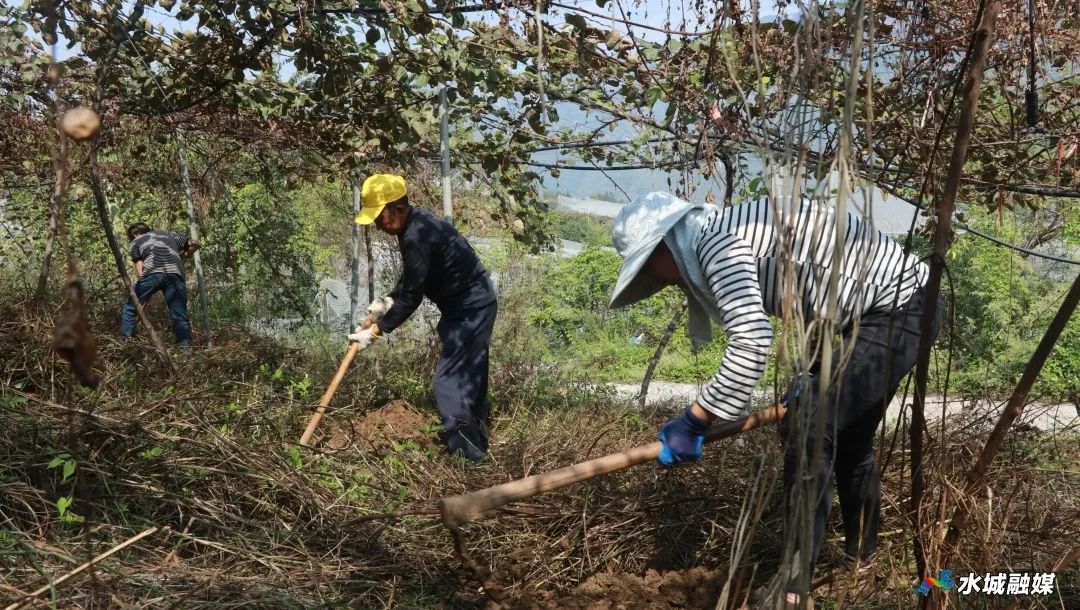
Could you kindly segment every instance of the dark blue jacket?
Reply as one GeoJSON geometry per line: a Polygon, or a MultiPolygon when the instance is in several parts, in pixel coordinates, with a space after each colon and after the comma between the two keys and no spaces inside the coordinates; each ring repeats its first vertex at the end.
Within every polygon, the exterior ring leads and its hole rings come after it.
{"type": "Polygon", "coordinates": [[[390,295],[395,303],[377,324],[382,333],[390,333],[408,319],[419,306],[425,296],[433,302],[444,316],[459,311],[482,307],[495,301],[495,292],[486,271],[476,253],[463,236],[446,220],[423,209],[412,208],[406,220],[404,232],[397,237],[403,263],[403,274],[390,295]]]}

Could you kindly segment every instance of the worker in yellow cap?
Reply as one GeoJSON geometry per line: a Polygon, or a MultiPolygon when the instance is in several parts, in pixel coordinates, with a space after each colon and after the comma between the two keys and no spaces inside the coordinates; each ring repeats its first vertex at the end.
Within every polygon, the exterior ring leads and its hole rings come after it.
{"type": "Polygon", "coordinates": [[[474,461],[482,460],[488,451],[487,428],[489,414],[487,401],[489,348],[497,307],[493,285],[478,256],[462,235],[445,219],[409,204],[405,180],[399,176],[377,173],[366,179],[362,187],[363,208],[355,220],[360,225],[374,224],[378,229],[397,237],[403,263],[402,276],[390,295],[376,300],[368,308],[368,316],[376,322],[367,329],[357,328],[349,337],[363,348],[379,337],[392,332],[413,314],[425,296],[439,308],[441,316],[438,328],[443,352],[436,368],[434,384],[436,402],[444,425],[443,437],[448,449],[474,461]]]}

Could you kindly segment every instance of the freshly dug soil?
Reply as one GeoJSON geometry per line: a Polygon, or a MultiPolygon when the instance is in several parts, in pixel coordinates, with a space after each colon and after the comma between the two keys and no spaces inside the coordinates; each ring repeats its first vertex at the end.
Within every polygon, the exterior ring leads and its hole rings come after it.
{"type": "Polygon", "coordinates": [[[424,448],[435,446],[437,442],[437,435],[420,430],[435,423],[433,419],[419,412],[405,401],[397,400],[344,424],[337,424],[332,427],[327,447],[334,450],[340,450],[352,448],[359,451],[371,451],[380,453],[390,450],[397,443],[404,443],[410,440],[414,441],[424,448]]]}
{"type": "Polygon", "coordinates": [[[723,581],[722,575],[715,571],[697,567],[686,571],[658,572],[650,569],[643,575],[610,572],[597,574],[588,579],[567,596],[545,595],[540,598],[524,600],[523,607],[532,610],[553,610],[557,609],[582,610],[656,610],[679,609],[714,609],[723,581]]]}

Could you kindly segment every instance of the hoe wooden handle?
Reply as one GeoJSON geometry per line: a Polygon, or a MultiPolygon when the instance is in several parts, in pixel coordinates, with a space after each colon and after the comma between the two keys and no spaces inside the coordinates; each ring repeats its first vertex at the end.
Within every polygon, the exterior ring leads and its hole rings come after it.
{"type": "MultiPolygon", "coordinates": [[[[451,529],[468,522],[495,508],[542,493],[560,488],[601,475],[613,473],[657,458],[663,445],[658,441],[653,443],[579,463],[549,472],[535,475],[461,495],[442,498],[438,504],[445,525],[451,529]]],[[[787,411],[783,405],[777,405],[754,413],[737,420],[725,422],[712,426],[706,434],[706,443],[726,438],[766,425],[778,423],[787,411]]]]}
{"type": "MultiPolygon", "coordinates": [[[[316,412],[311,416],[305,429],[299,440],[300,445],[306,446],[321,421],[332,398],[336,392],[355,356],[360,351],[359,344],[355,342],[351,342],[350,346],[329,386],[319,402],[316,412]]],[[[368,318],[362,325],[362,330],[370,327],[373,322],[368,318]]]]}

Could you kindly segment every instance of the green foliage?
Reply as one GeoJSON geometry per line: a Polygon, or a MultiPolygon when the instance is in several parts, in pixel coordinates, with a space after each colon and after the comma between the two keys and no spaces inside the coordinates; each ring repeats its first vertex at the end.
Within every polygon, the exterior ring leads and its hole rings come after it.
{"type": "MultiPolygon", "coordinates": [[[[308,372],[301,372],[282,366],[272,367],[266,363],[262,363],[255,372],[258,379],[282,394],[290,400],[305,400],[311,396],[313,382],[308,372]]],[[[226,406],[227,415],[231,419],[238,419],[245,409],[234,403],[226,406]]],[[[313,343],[306,343],[310,348],[313,343]]]]}
{"type": "Polygon", "coordinates": [[[72,458],[72,456],[66,453],[61,453],[52,459],[47,465],[47,469],[52,469],[61,468],[62,474],[61,484],[66,484],[76,471],[77,465],[77,461],[72,458]]]}
{"type": "Polygon", "coordinates": [[[27,399],[21,396],[4,394],[4,395],[0,396],[0,409],[5,410],[12,410],[19,405],[26,403],[27,399]]]}
{"type": "Polygon", "coordinates": [[[298,446],[290,446],[287,452],[286,459],[287,463],[294,469],[298,469],[302,467],[303,463],[298,446]]]}
{"type": "MultiPolygon", "coordinates": [[[[670,288],[627,308],[611,310],[608,306],[622,260],[613,252],[590,246],[576,257],[559,259],[542,272],[536,283],[544,288],[532,294],[528,311],[529,322],[543,332],[547,342],[546,359],[585,372],[593,380],[629,382],[640,381],[673,314],[680,308],[683,296],[680,291],[670,288]],[[642,337],[640,342],[630,343],[633,337],[642,337]]],[[[708,378],[718,366],[726,343],[722,329],[714,328],[716,340],[694,355],[686,331],[684,316],[659,363],[655,378],[673,381],[698,382],[708,378]]]]}
{"type": "Polygon", "coordinates": [[[319,236],[333,225],[326,221],[326,210],[321,210],[310,187],[284,193],[276,193],[261,184],[247,184],[230,197],[235,206],[228,214],[233,217],[216,224],[208,231],[206,241],[215,246],[207,258],[207,265],[224,275],[235,268],[235,275],[227,285],[230,300],[238,295],[251,295],[241,301],[248,316],[268,317],[289,312],[309,313],[315,302],[319,275],[327,273],[331,256],[340,252],[340,244],[320,243],[319,236]],[[233,260],[226,260],[226,250],[232,253],[233,260]]]}
{"type": "Polygon", "coordinates": [[[85,522],[85,518],[69,510],[74,502],[73,496],[62,496],[57,499],[55,503],[58,515],[64,524],[73,524],[85,522]]]}
{"type": "Polygon", "coordinates": [[[1074,203],[1071,205],[1064,205],[1061,210],[1064,217],[1062,229],[1062,233],[1064,244],[1068,250],[1074,251],[1080,248],[1080,205],[1074,203]]]}
{"type": "MultiPolygon", "coordinates": [[[[951,291],[955,298],[954,363],[953,387],[961,392],[999,395],[1009,392],[1019,380],[1025,366],[1057,309],[1069,282],[1053,279],[1045,266],[972,235],[959,237],[951,249],[949,265],[954,285],[951,291]]],[[[1036,384],[1034,394],[1058,398],[1076,395],[1080,386],[1080,319],[1073,315],[1036,384]]],[[[973,210],[968,221],[972,226],[993,232],[1008,241],[1023,242],[1033,226],[1022,218],[1010,214],[1010,221],[998,226],[986,212],[973,210]]]]}
{"type": "Polygon", "coordinates": [[[60,470],[61,474],[60,485],[69,486],[70,491],[68,495],[62,495],[56,498],[55,504],[57,515],[64,524],[71,525],[84,522],[85,518],[71,510],[75,500],[74,493],[75,482],[73,478],[76,472],[78,463],[73,456],[65,452],[61,452],[52,458],[45,467],[50,470],[60,470]]]}
{"type": "Polygon", "coordinates": [[[141,457],[149,460],[158,458],[162,456],[164,452],[164,448],[156,445],[152,447],[145,450],[140,453],[141,457]]]}
{"type": "Polygon", "coordinates": [[[587,215],[563,212],[553,212],[551,216],[555,234],[562,239],[583,243],[593,246],[612,246],[612,240],[611,236],[612,224],[610,220],[600,219],[587,215]]]}
{"type": "Polygon", "coordinates": [[[1048,395],[1071,399],[1075,403],[1080,401],[1080,318],[1074,314],[1058,341],[1054,351],[1044,366],[1038,382],[1039,386],[1045,390],[1048,395]]]}
{"type": "Polygon", "coordinates": [[[290,381],[287,390],[290,398],[295,397],[299,399],[305,399],[309,397],[311,393],[312,383],[308,375],[305,374],[302,378],[290,381]]]}
{"type": "Polygon", "coordinates": [[[607,304],[616,281],[621,260],[616,253],[589,246],[582,253],[572,258],[561,260],[556,269],[548,276],[541,279],[541,284],[555,289],[545,291],[553,301],[553,306],[565,311],[569,309],[587,312],[596,312],[603,318],[608,316],[607,304]]]}

